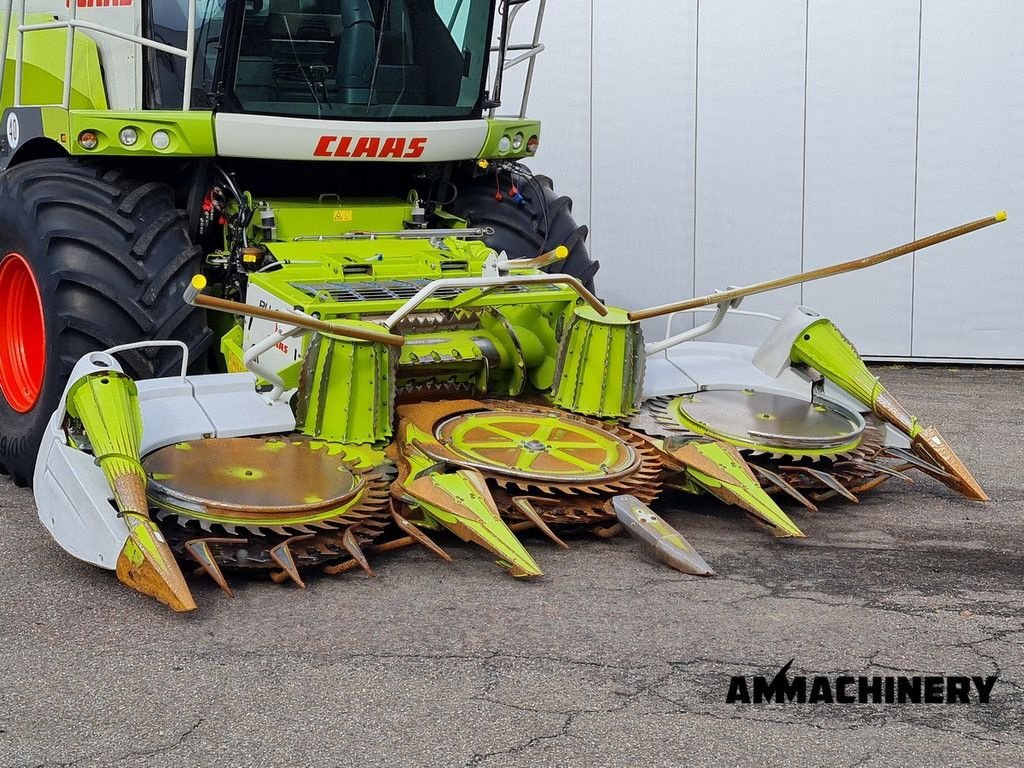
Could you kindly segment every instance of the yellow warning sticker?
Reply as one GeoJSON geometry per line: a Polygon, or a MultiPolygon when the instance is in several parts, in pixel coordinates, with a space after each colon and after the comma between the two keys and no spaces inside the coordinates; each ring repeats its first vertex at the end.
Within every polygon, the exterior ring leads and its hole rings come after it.
{"type": "Polygon", "coordinates": [[[351,222],[353,219],[353,211],[350,209],[335,209],[333,217],[334,222],[351,222]]]}

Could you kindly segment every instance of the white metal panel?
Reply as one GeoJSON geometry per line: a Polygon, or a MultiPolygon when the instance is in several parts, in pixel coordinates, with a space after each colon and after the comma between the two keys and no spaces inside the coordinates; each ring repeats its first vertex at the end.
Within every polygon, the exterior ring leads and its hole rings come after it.
{"type": "MultiPolygon", "coordinates": [[[[548,48],[538,57],[534,82],[530,100],[529,116],[543,120],[540,149],[536,158],[529,164],[535,172],[549,175],[555,182],[556,192],[573,198],[575,218],[582,223],[590,222],[591,162],[591,0],[553,0],[547,3],[543,38],[548,48]]],[[[502,111],[518,109],[518,102],[512,97],[502,111]]],[[[510,81],[508,93],[518,95],[510,81]]],[[[521,19],[525,29],[527,17],[521,19]]]]}
{"type": "Polygon", "coordinates": [[[441,162],[476,156],[483,147],[487,136],[488,126],[486,120],[469,120],[458,122],[398,122],[390,124],[367,121],[341,121],[227,113],[218,113],[215,118],[215,132],[218,155],[232,157],[262,158],[272,153],[275,158],[287,160],[421,162],[441,162]]]}
{"type": "MultiPolygon", "coordinates": [[[[800,270],[806,13],[806,0],[778,0],[770,4],[753,0],[700,3],[698,16],[695,262],[695,292],[701,294],[732,285],[760,281],[800,270]]],[[[781,314],[800,301],[800,288],[792,287],[746,300],[744,308],[781,314]]],[[[765,323],[741,318],[722,327],[715,338],[756,342],[766,329],[765,323]]]]}
{"type": "MultiPolygon", "coordinates": [[[[918,52],[920,0],[863,0],[855,4],[841,0],[809,0],[803,270],[809,270],[873,253],[913,239],[916,156],[918,52]]],[[[803,288],[803,303],[828,314],[864,354],[876,356],[909,356],[911,339],[913,262],[906,257],[869,270],[807,284],[803,288]]]]}
{"type": "Polygon", "coordinates": [[[689,296],[693,283],[694,139],[695,123],[696,3],[674,5],[652,0],[641,0],[630,6],[630,24],[622,24],[622,9],[613,4],[595,4],[594,19],[593,140],[592,254],[603,263],[597,279],[602,297],[611,303],[632,308],[663,303],[689,296]]]}
{"type": "Polygon", "coordinates": [[[1011,219],[1006,223],[915,255],[913,354],[917,356],[1024,359],[1024,314],[1020,311],[1024,277],[1024,147],[1024,92],[1019,85],[1024,81],[1024,4],[1013,0],[948,0],[923,3],[917,218],[917,232],[921,236],[1006,207],[1011,219]]]}

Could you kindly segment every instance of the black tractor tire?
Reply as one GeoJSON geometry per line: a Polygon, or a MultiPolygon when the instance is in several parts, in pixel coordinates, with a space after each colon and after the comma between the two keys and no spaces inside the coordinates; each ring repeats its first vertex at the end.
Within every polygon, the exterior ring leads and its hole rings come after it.
{"type": "MultiPolygon", "coordinates": [[[[31,160],[0,173],[0,268],[11,254],[20,254],[22,273],[26,263],[37,286],[45,339],[45,366],[34,404],[26,394],[16,410],[6,395],[0,390],[0,469],[22,487],[31,483],[38,448],[45,426],[58,403],[73,366],[84,354],[121,344],[146,340],[180,340],[188,343],[191,360],[202,370],[213,338],[204,311],[186,304],[181,297],[192,276],[202,267],[202,252],[189,241],[186,214],[176,208],[172,188],[164,183],[132,179],[123,173],[65,158],[31,160]]],[[[149,348],[122,353],[117,357],[128,374],[138,379],[169,375],[180,365],[181,353],[176,348],[149,348]]],[[[0,328],[0,343],[4,343],[4,329],[0,328]]]]}
{"type": "Polygon", "coordinates": [[[594,291],[594,278],[600,263],[590,259],[587,247],[588,228],[577,224],[572,215],[572,199],[556,195],[551,180],[543,176],[534,176],[532,181],[520,182],[518,189],[523,201],[518,203],[509,193],[513,181],[504,173],[500,174],[502,201],[496,198],[498,187],[494,174],[488,173],[471,182],[460,185],[455,201],[444,208],[474,226],[494,228],[494,234],[482,240],[497,252],[506,251],[511,258],[532,258],[564,244],[569,250],[568,258],[549,266],[545,271],[570,275],[579,279],[589,290],[594,291]]]}

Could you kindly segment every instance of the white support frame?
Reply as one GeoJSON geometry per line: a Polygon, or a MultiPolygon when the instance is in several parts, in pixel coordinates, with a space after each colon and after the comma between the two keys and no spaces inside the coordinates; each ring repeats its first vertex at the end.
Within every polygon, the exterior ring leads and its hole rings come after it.
{"type": "MultiPolygon", "coordinates": [[[[59,106],[65,109],[70,109],[74,58],[75,32],[79,29],[120,39],[185,59],[185,69],[182,104],[182,110],[190,110],[194,64],[196,12],[196,0],[188,0],[188,13],[186,35],[186,48],[180,48],[77,18],[78,4],[76,0],[68,0],[69,19],[35,24],[24,24],[27,0],[19,0],[19,22],[17,28],[13,107],[23,106],[22,93],[24,42],[25,33],[53,29],[67,29],[62,103],[55,105],[32,105],[37,106],[59,106]]],[[[0,90],[5,75],[8,44],[14,9],[14,0],[7,0],[5,9],[6,14],[0,47],[0,90]]]]}
{"type": "Polygon", "coordinates": [[[668,359],[668,351],[672,348],[710,333],[718,328],[729,315],[733,315],[760,318],[775,322],[781,321],[780,317],[769,313],[737,309],[744,298],[741,297],[730,302],[722,302],[713,307],[703,307],[669,314],[666,318],[666,328],[663,340],[645,345],[645,353],[648,358],[661,353],[668,359]],[[692,313],[704,313],[713,312],[714,316],[707,322],[686,331],[673,335],[672,330],[674,319],[681,314],[687,314],[692,313]]]}

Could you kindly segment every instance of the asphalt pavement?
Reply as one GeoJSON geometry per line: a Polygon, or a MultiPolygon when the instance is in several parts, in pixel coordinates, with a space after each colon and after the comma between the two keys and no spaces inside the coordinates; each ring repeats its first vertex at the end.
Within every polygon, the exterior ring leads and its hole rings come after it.
{"type": "Polygon", "coordinates": [[[683,576],[646,557],[632,539],[574,540],[568,552],[532,536],[526,540],[547,576],[530,584],[511,580],[481,550],[442,539],[456,561],[447,565],[420,549],[377,557],[377,576],[313,577],[306,591],[258,580],[241,583],[233,601],[202,580],[193,581],[199,611],[180,617],[120,586],[113,575],[78,562],[62,551],[38,523],[31,493],[0,480],[0,766],[577,766],[1024,765],[1024,482],[1024,370],[884,369],[880,375],[907,406],[941,428],[993,499],[990,504],[968,503],[924,476],[913,486],[893,481],[853,504],[831,504],[816,514],[792,511],[807,540],[775,540],[731,509],[675,497],[659,507],[720,574],[711,580],[683,576]],[[998,675],[989,704],[725,704],[732,675],[772,675],[792,658],[791,674],[828,676],[998,675]]]}

